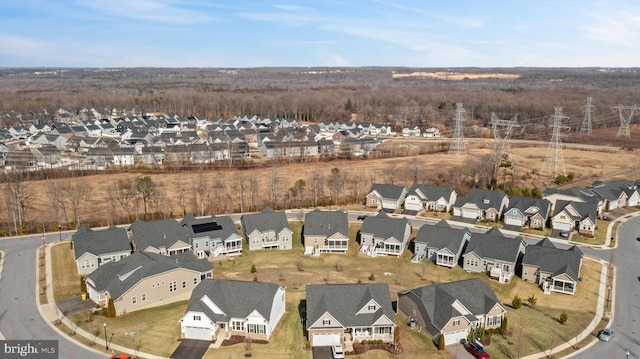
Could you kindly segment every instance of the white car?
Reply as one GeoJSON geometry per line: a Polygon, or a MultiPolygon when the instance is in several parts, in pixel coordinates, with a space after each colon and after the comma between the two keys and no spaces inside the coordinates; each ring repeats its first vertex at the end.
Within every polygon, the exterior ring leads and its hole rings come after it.
{"type": "Polygon", "coordinates": [[[343,349],[342,345],[338,344],[336,345],[332,345],[332,354],[334,359],[341,359],[345,358],[344,350],[343,349]]]}

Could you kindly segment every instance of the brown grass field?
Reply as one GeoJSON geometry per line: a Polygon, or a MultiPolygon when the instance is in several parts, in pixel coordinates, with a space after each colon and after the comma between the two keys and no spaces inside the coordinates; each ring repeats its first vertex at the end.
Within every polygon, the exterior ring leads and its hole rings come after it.
{"type": "MultiPolygon", "coordinates": [[[[508,312],[510,334],[504,338],[494,335],[487,349],[493,358],[510,358],[542,351],[568,340],[585,327],[594,317],[600,273],[600,264],[585,259],[581,274],[583,278],[574,296],[558,294],[544,295],[536,285],[524,282],[517,278],[505,285],[489,280],[485,274],[468,273],[460,268],[448,269],[429,263],[411,264],[409,250],[400,258],[372,258],[359,256],[355,239],[361,223],[350,224],[350,249],[346,255],[323,255],[318,258],[304,256],[300,237],[302,222],[292,222],[294,248],[289,251],[243,251],[243,255],[226,261],[214,263],[214,277],[223,279],[254,280],[276,283],[286,287],[287,312],[279,324],[269,344],[252,344],[251,354],[256,357],[311,358],[311,353],[304,349],[306,343],[300,323],[305,294],[305,285],[321,283],[343,283],[370,282],[369,277],[372,273],[376,281],[389,283],[392,301],[398,290],[475,277],[481,278],[492,287],[508,312]],[[517,310],[511,308],[510,303],[517,293],[526,305],[517,310]],[[566,325],[559,324],[557,318],[564,309],[570,316],[566,325]],[[537,299],[536,307],[528,307],[526,299],[533,294],[537,299]],[[252,264],[257,268],[257,273],[251,273],[252,264]]],[[[184,313],[186,302],[131,313],[112,319],[99,318],[100,322],[105,320],[116,333],[112,342],[131,347],[131,338],[121,334],[127,331],[136,331],[142,343],[140,350],[168,357],[178,344],[179,330],[178,320],[184,313]]],[[[437,350],[435,345],[423,334],[409,329],[403,319],[396,315],[400,333],[400,341],[405,357],[425,356],[432,358],[450,358],[449,354],[437,350]]],[[[56,277],[56,293],[74,294],[73,283],[79,287],[72,251],[67,244],[55,246],[54,272],[71,273],[63,278],[56,277]]],[[[205,357],[241,358],[246,352],[244,343],[232,346],[209,350],[205,357]]],[[[353,358],[390,358],[395,356],[382,351],[373,351],[353,358]]],[[[89,331],[96,330],[83,320],[87,313],[77,315],[74,320],[89,331]]]]}

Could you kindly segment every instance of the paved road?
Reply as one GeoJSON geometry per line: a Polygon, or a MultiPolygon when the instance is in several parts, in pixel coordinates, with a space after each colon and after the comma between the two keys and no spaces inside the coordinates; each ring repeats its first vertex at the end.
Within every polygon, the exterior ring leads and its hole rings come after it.
{"type": "Polygon", "coordinates": [[[25,237],[0,240],[0,250],[5,252],[4,264],[0,281],[0,330],[6,339],[41,339],[58,340],[59,346],[59,358],[72,359],[78,358],[97,359],[103,359],[108,356],[87,350],[81,346],[76,345],[65,337],[60,335],[43,320],[38,311],[36,304],[36,269],[37,249],[42,243],[40,235],[25,237]]]}
{"type": "Polygon", "coordinates": [[[616,333],[611,342],[598,342],[585,352],[575,356],[580,359],[599,358],[626,358],[626,351],[630,353],[629,358],[640,358],[640,343],[639,339],[640,329],[640,281],[640,242],[636,240],[640,233],[640,218],[635,218],[623,223],[619,227],[618,247],[613,251],[601,251],[601,254],[610,254],[607,260],[611,260],[616,267],[616,284],[614,321],[612,327],[616,333]]]}

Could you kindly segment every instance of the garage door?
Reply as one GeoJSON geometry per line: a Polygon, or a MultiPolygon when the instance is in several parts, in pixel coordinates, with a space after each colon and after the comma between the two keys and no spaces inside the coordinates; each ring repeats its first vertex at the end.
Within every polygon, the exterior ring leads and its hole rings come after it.
{"type": "Polygon", "coordinates": [[[465,330],[461,330],[459,331],[447,333],[445,335],[445,346],[453,344],[460,343],[461,341],[462,340],[467,338],[467,331],[465,330]]]}
{"type": "Polygon", "coordinates": [[[507,225],[522,226],[522,219],[519,217],[513,217],[505,216],[505,224],[507,225]]]}
{"type": "Polygon", "coordinates": [[[555,222],[553,224],[554,229],[555,229],[563,231],[569,231],[571,228],[571,224],[567,223],[555,222]]]}
{"type": "Polygon", "coordinates": [[[211,332],[210,328],[194,327],[186,326],[184,331],[186,340],[187,339],[191,339],[204,340],[210,341],[212,339],[211,332]]]}
{"type": "Polygon", "coordinates": [[[340,338],[340,334],[334,333],[324,333],[322,334],[314,334],[313,337],[313,346],[330,346],[334,344],[339,344],[341,343],[340,338]]]}
{"type": "Polygon", "coordinates": [[[405,208],[406,210],[415,211],[419,211],[423,208],[422,207],[421,203],[405,203],[405,208]]]}
{"type": "Polygon", "coordinates": [[[467,218],[474,219],[479,217],[479,212],[476,210],[474,210],[462,209],[462,216],[463,218],[467,218]]]}

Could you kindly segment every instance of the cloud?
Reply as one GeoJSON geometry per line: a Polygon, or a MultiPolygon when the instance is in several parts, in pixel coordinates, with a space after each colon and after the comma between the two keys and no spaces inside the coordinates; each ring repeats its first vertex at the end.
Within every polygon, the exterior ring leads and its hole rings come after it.
{"type": "Polygon", "coordinates": [[[413,14],[420,14],[452,24],[460,27],[469,28],[475,28],[482,27],[486,24],[486,20],[478,18],[463,17],[459,16],[453,17],[444,15],[439,13],[422,10],[421,8],[413,7],[391,2],[379,0],[374,1],[378,3],[390,7],[402,10],[409,12],[413,14]]]}
{"type": "Polygon", "coordinates": [[[5,35],[0,34],[0,54],[7,57],[22,58],[27,58],[44,54],[44,45],[36,41],[28,38],[5,35]]]}
{"type": "Polygon", "coordinates": [[[172,0],[76,0],[76,3],[81,6],[98,12],[105,15],[109,15],[124,18],[129,18],[141,21],[176,24],[183,24],[209,22],[217,20],[212,16],[208,15],[204,15],[202,11],[197,11],[201,4],[197,2],[188,2],[172,0]]]}
{"type": "Polygon", "coordinates": [[[629,47],[637,48],[640,41],[640,8],[627,7],[623,10],[618,10],[608,9],[601,11],[593,11],[588,14],[591,18],[587,25],[583,26],[582,29],[588,38],[600,42],[629,47]]]}

